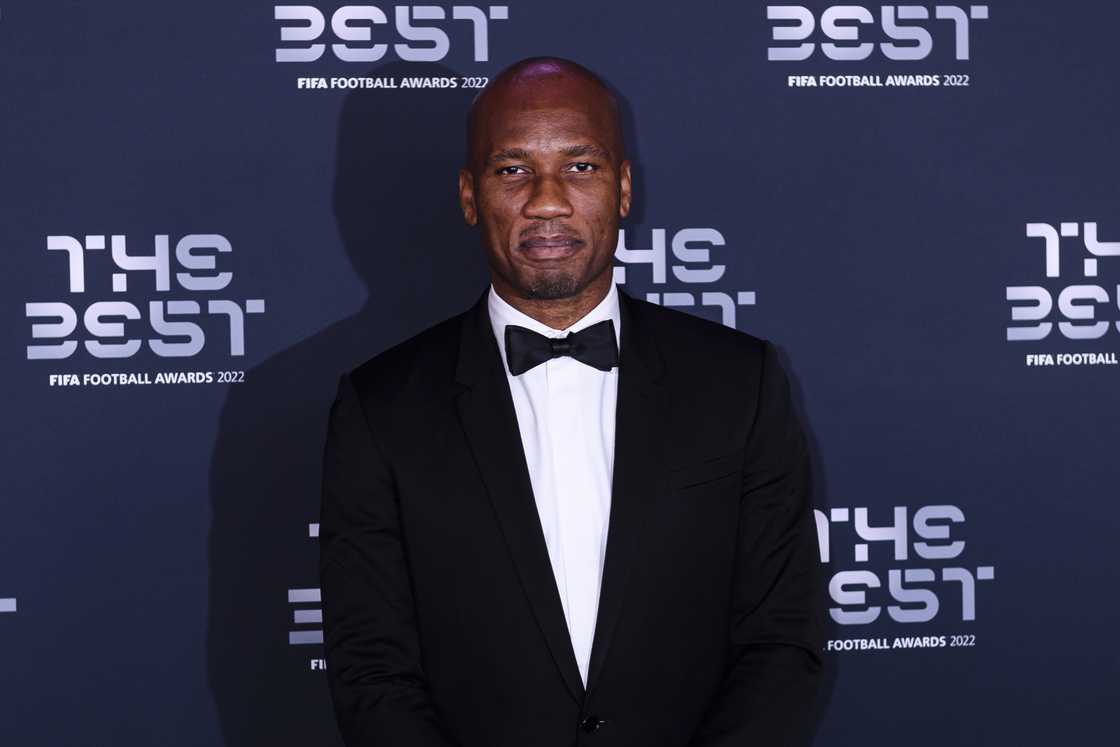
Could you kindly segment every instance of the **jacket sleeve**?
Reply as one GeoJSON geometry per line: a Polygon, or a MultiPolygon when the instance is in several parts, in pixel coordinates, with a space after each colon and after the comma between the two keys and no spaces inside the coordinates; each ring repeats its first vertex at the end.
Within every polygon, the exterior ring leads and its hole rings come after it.
{"type": "Polygon", "coordinates": [[[397,491],[389,464],[375,439],[349,375],[343,375],[331,410],[324,454],[320,523],[320,576],[328,683],[338,724],[346,747],[377,747],[399,745],[414,747],[452,747],[453,743],[444,732],[428,693],[421,660],[406,549],[401,529],[397,491]]]}
{"type": "Polygon", "coordinates": [[[722,687],[691,742],[691,747],[773,747],[808,744],[812,737],[816,695],[822,678],[823,615],[822,572],[810,498],[807,443],[792,406],[788,381],[778,362],[774,346],[765,343],[760,384],[754,423],[746,444],[730,632],[729,659],[722,687]]]}

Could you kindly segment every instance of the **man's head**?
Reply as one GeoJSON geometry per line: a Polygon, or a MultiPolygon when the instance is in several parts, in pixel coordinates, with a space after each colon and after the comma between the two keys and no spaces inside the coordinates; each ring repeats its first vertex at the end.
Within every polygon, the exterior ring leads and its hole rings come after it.
{"type": "Polygon", "coordinates": [[[542,57],[523,60],[503,70],[473,102],[468,119],[467,163],[459,175],[460,202],[467,224],[480,226],[494,285],[505,297],[532,300],[600,298],[610,286],[619,219],[629,213],[631,197],[630,162],[626,160],[617,102],[607,86],[590,71],[569,60],[542,57]]]}

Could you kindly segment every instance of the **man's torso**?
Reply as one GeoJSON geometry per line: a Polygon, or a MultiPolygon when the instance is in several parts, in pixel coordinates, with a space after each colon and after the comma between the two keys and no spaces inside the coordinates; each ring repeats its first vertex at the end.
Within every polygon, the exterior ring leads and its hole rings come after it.
{"type": "Polygon", "coordinates": [[[379,355],[351,375],[367,421],[392,470],[407,553],[427,684],[441,717],[466,745],[543,744],[541,734],[556,734],[556,745],[574,743],[581,719],[595,713],[609,722],[596,738],[604,743],[683,745],[719,685],[726,661],[744,449],[756,407],[763,342],[718,324],[626,297],[629,325],[623,323],[612,513],[588,694],[573,682],[571,649],[535,505],[509,389],[495,343],[485,328],[474,328],[478,307],[441,323],[379,355]]]}

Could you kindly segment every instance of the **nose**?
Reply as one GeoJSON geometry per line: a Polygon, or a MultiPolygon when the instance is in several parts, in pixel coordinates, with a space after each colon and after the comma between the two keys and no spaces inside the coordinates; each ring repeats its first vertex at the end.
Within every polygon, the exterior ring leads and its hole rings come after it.
{"type": "Polygon", "coordinates": [[[527,218],[545,220],[572,216],[572,206],[566,195],[565,188],[561,180],[554,175],[538,175],[533,181],[531,194],[523,208],[523,216],[527,218]]]}

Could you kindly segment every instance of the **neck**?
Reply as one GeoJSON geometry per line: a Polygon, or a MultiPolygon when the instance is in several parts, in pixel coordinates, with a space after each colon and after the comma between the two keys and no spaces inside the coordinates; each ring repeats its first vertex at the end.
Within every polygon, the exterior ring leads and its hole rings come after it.
{"type": "Polygon", "coordinates": [[[495,290],[500,297],[519,311],[553,329],[560,330],[565,329],[583,317],[599,304],[605,298],[611,287],[613,280],[613,269],[608,266],[608,271],[603,273],[580,292],[570,297],[554,299],[526,298],[518,294],[512,287],[495,276],[491,279],[495,290]]]}

